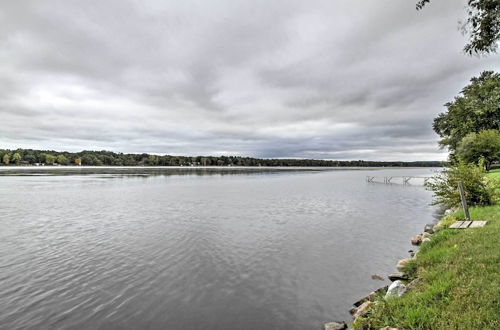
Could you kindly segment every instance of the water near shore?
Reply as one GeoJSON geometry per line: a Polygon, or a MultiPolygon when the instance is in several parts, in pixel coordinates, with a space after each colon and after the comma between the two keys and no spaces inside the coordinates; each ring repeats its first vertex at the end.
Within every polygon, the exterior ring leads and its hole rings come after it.
{"type": "Polygon", "coordinates": [[[327,321],[350,318],[347,311],[353,301],[387,282],[371,280],[371,274],[385,275],[393,271],[397,260],[408,255],[409,237],[422,230],[424,224],[432,221],[436,210],[428,205],[432,195],[421,186],[370,184],[365,182],[365,175],[431,175],[431,169],[334,170],[304,169],[154,169],[150,168],[84,169],[0,169],[0,329],[68,329],[72,328],[105,329],[318,329],[327,321]]]}

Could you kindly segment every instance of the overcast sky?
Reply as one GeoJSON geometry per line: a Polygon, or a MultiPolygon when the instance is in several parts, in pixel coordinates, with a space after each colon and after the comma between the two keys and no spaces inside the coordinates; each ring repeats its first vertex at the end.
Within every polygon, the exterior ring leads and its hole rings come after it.
{"type": "Polygon", "coordinates": [[[465,0],[435,0],[422,11],[415,11],[415,0],[248,0],[108,1],[0,0],[0,149],[21,147],[75,151],[84,149],[183,155],[236,155],[262,157],[289,157],[333,159],[400,160],[443,160],[447,155],[436,146],[438,138],[432,130],[432,120],[472,77],[484,70],[500,70],[500,55],[483,58],[465,56],[461,51],[467,39],[458,31],[459,21],[465,17],[465,0]]]}

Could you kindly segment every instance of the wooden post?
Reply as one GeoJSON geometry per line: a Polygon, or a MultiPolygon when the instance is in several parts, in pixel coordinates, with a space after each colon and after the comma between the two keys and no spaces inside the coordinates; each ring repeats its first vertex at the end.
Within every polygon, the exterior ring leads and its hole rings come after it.
{"type": "Polygon", "coordinates": [[[458,185],[461,199],[462,204],[466,221],[470,221],[470,217],[466,200],[465,195],[464,189],[463,182],[459,181],[458,185]]]}

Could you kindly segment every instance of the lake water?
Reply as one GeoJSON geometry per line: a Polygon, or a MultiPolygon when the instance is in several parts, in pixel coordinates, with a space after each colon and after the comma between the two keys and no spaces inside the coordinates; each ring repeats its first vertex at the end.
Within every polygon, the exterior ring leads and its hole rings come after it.
{"type": "Polygon", "coordinates": [[[365,175],[432,175],[432,169],[325,170],[233,169],[161,169],[157,168],[125,169],[47,169],[33,168],[26,170],[0,168],[0,329],[320,329],[323,323],[335,320],[351,320],[347,311],[354,301],[388,282],[371,279],[372,274],[386,275],[394,271],[397,260],[408,256],[409,238],[422,230],[425,224],[434,221],[437,210],[429,205],[431,194],[420,185],[405,186],[366,183],[365,175]]]}

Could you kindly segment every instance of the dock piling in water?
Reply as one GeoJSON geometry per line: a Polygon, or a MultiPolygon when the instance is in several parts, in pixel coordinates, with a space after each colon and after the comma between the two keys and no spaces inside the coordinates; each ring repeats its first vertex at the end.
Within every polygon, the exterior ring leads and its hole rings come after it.
{"type": "Polygon", "coordinates": [[[366,182],[369,183],[374,183],[395,184],[410,185],[413,183],[409,182],[413,179],[423,179],[423,183],[424,185],[433,177],[413,176],[386,176],[382,177],[370,176],[366,176],[366,182]]]}

